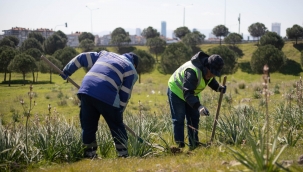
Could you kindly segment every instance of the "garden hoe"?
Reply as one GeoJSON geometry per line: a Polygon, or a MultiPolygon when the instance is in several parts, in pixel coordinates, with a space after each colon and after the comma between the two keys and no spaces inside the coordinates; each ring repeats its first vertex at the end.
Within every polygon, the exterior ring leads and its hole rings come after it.
{"type": "MultiPolygon", "coordinates": [[[[152,144],[146,141],[140,137],[130,128],[125,124],[124,123],[126,130],[127,130],[135,137],[137,138],[140,143],[144,143],[154,148],[156,148],[162,151],[166,150],[161,146],[157,144],[152,144]]],[[[60,74],[66,75],[60,70],[60,69],[45,57],[42,54],[41,59],[44,61],[57,72],[60,74]]],[[[79,89],[81,87],[76,83],[71,79],[72,78],[67,77],[67,80],[71,83],[77,88],[79,89]]]]}
{"type": "MultiPolygon", "coordinates": [[[[216,127],[219,114],[222,100],[223,96],[223,89],[220,94],[219,100],[218,103],[217,110],[215,118],[213,125],[213,127],[211,136],[210,143],[207,144],[211,144],[213,141],[215,134],[216,127]]],[[[223,82],[223,86],[225,86],[227,78],[227,76],[224,76],[223,82]]]]}

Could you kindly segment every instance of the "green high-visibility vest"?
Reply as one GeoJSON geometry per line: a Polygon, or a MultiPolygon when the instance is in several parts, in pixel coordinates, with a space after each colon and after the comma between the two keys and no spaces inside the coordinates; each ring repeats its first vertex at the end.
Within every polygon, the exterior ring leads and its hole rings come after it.
{"type": "Polygon", "coordinates": [[[188,61],[177,69],[170,78],[168,82],[168,86],[172,92],[176,94],[177,96],[183,100],[186,100],[184,99],[183,90],[184,72],[186,69],[190,68],[194,70],[196,74],[198,81],[196,89],[194,90],[194,94],[195,96],[199,96],[199,93],[204,90],[206,86],[212,79],[212,78],[209,80],[207,84],[206,85],[204,78],[203,80],[202,72],[200,69],[193,65],[191,61],[188,61]]]}

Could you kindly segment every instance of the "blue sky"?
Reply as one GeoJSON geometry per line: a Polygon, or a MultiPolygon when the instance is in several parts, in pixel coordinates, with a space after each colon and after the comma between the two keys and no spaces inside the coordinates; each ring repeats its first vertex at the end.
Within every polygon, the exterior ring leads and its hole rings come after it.
{"type": "Polygon", "coordinates": [[[271,31],[271,23],[281,23],[281,36],[286,36],[286,29],[293,26],[294,24],[303,25],[303,0],[0,0],[0,34],[3,34],[2,30],[7,30],[13,27],[20,27],[32,29],[45,28],[56,30],[60,30],[67,34],[78,31],[83,32],[92,32],[101,35],[111,32],[118,27],[122,27],[131,34],[135,34],[135,29],[139,28],[142,30],[150,26],[161,32],[161,21],[166,21],[167,25],[167,36],[171,38],[171,32],[177,28],[183,26],[184,10],[185,8],[185,25],[191,30],[195,28],[208,37],[212,29],[216,26],[222,24],[229,28],[229,31],[238,33],[239,29],[238,17],[241,13],[240,33],[244,35],[249,35],[248,28],[251,24],[258,22],[262,23],[271,31]],[[67,29],[64,25],[64,22],[68,24],[67,29]]]}

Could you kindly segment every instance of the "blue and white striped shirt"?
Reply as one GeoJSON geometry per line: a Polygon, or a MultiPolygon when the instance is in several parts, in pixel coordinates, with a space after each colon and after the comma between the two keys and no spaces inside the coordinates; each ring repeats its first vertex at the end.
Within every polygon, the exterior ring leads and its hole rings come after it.
{"type": "Polygon", "coordinates": [[[80,54],[74,58],[65,66],[63,70],[71,75],[72,74],[81,67],[86,67],[91,68],[88,72],[83,79],[81,86],[78,93],[85,94],[95,98],[103,102],[113,106],[119,108],[124,111],[125,108],[130,98],[133,87],[138,78],[138,75],[134,66],[132,62],[132,58],[129,54],[120,55],[110,52],[104,51],[98,52],[89,52],[80,54]]]}

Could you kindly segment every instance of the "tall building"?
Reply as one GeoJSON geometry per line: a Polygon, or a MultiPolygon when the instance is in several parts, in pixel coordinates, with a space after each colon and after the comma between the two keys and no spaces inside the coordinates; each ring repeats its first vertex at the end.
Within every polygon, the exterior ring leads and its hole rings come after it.
{"type": "Polygon", "coordinates": [[[163,21],[161,23],[161,35],[166,38],[166,23],[167,22],[163,21]]]}
{"type": "Polygon", "coordinates": [[[272,27],[271,31],[274,32],[275,32],[279,35],[280,35],[281,25],[281,23],[272,23],[272,27]]]}
{"type": "Polygon", "coordinates": [[[140,28],[136,28],[136,34],[137,36],[141,36],[141,29],[140,28]]]}

